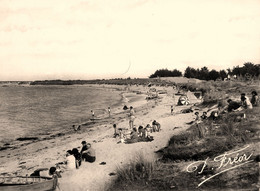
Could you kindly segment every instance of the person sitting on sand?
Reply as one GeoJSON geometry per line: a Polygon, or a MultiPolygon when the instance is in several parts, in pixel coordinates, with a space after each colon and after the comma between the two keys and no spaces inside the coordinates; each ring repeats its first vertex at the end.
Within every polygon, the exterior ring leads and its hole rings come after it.
{"type": "Polygon", "coordinates": [[[241,105],[237,102],[232,100],[233,99],[228,99],[227,102],[228,102],[227,111],[230,112],[237,110],[240,106],[241,105]]]}
{"type": "Polygon", "coordinates": [[[83,141],[81,142],[82,146],[80,153],[82,156],[83,151],[87,150],[88,149],[87,146],[87,142],[85,141],[83,141]]]}
{"type": "Polygon", "coordinates": [[[252,109],[253,107],[249,99],[245,94],[246,93],[242,93],[241,96],[241,106],[245,109],[252,109]]]}
{"type": "Polygon", "coordinates": [[[129,125],[130,129],[133,129],[134,127],[135,113],[135,112],[132,106],[130,106],[129,115],[129,125]]]}
{"type": "Polygon", "coordinates": [[[126,139],[125,142],[127,144],[131,143],[135,143],[139,141],[138,133],[136,128],[133,128],[133,129],[130,135],[130,139],[126,139]]]}
{"type": "Polygon", "coordinates": [[[66,161],[65,159],[66,168],[70,170],[76,169],[76,160],[74,156],[73,155],[72,151],[70,150],[68,150],[66,154],[66,161]]]}
{"type": "Polygon", "coordinates": [[[90,143],[87,143],[87,150],[84,150],[82,153],[82,160],[88,162],[92,163],[95,162],[96,159],[95,150],[92,148],[90,143]]]}
{"type": "Polygon", "coordinates": [[[152,123],[153,132],[159,132],[161,127],[160,123],[156,122],[156,121],[155,119],[152,123]]]}
{"type": "Polygon", "coordinates": [[[55,167],[51,167],[50,169],[46,168],[41,168],[34,171],[30,176],[33,177],[48,177],[52,178],[52,177],[56,176],[60,178],[61,178],[60,171],[55,167]]]}
{"type": "MultiPolygon", "coordinates": [[[[153,140],[153,136],[150,135],[150,131],[151,132],[147,127],[147,126],[143,129],[145,129],[145,135],[146,141],[152,141],[153,140]]],[[[150,125],[149,124],[149,126],[150,126],[150,125]]]]}
{"type": "Polygon", "coordinates": [[[252,95],[251,102],[252,106],[256,107],[257,105],[258,107],[259,99],[258,95],[256,91],[252,91],[251,93],[252,95]]]}
{"type": "Polygon", "coordinates": [[[73,148],[72,151],[72,153],[76,160],[76,168],[80,168],[78,167],[81,166],[81,162],[82,158],[81,160],[81,155],[78,150],[77,148],[73,148]]]}
{"type": "Polygon", "coordinates": [[[138,129],[138,133],[140,138],[145,139],[146,137],[146,132],[144,128],[142,127],[144,126],[139,126],[138,129]]]}
{"type": "Polygon", "coordinates": [[[202,121],[203,120],[207,119],[207,112],[204,111],[201,117],[202,121]]]}
{"type": "Polygon", "coordinates": [[[119,142],[124,143],[125,141],[125,136],[122,130],[122,128],[119,128],[118,131],[119,131],[119,135],[120,141],[117,143],[121,143],[119,142]]]}
{"type": "Polygon", "coordinates": [[[147,124],[146,127],[145,127],[148,132],[151,133],[153,132],[153,130],[150,124],[147,124]]]}

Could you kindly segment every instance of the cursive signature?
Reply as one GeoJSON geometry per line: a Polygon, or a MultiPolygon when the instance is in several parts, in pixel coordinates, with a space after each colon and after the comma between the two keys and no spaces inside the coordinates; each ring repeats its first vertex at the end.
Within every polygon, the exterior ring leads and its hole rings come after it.
{"type": "MultiPolygon", "coordinates": [[[[227,168],[209,177],[198,184],[198,188],[199,187],[206,182],[214,177],[219,175],[227,171],[231,170],[248,163],[254,161],[250,159],[253,154],[252,152],[250,155],[244,154],[246,153],[241,154],[239,154],[250,146],[246,146],[246,147],[230,153],[225,153],[215,157],[213,161],[218,163],[218,165],[217,169],[220,169],[224,167],[228,167],[227,168]],[[235,153],[235,157],[230,156],[233,155],[234,155],[235,153]]],[[[198,171],[198,174],[204,173],[203,172],[208,163],[209,157],[204,160],[197,161],[188,165],[186,169],[188,173],[198,171]],[[198,168],[199,166],[203,166],[199,169],[198,168]]]]}

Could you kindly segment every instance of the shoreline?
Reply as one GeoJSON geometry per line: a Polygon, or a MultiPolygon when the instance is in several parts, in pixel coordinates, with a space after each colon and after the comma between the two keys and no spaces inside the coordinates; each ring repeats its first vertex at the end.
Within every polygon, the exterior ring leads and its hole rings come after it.
{"type": "MultiPolygon", "coordinates": [[[[74,148],[80,148],[82,139],[92,143],[93,147],[96,151],[97,155],[97,160],[94,164],[83,163],[80,169],[65,172],[59,180],[62,190],[70,190],[76,188],[75,190],[86,189],[86,185],[90,190],[103,190],[105,185],[113,179],[113,176],[109,176],[109,173],[113,172],[117,166],[125,164],[134,156],[136,152],[143,152],[147,156],[154,159],[154,151],[158,150],[166,145],[170,137],[175,133],[181,132],[188,127],[185,123],[189,121],[193,118],[193,114],[177,114],[180,110],[188,106],[175,107],[174,115],[170,115],[170,104],[176,105],[177,99],[173,97],[175,91],[170,87],[166,88],[162,87],[163,90],[167,89],[168,94],[160,95],[161,98],[157,101],[153,100],[148,101],[144,99],[148,88],[142,86],[136,87],[130,87],[130,89],[124,95],[130,95],[129,103],[135,108],[137,117],[135,121],[136,126],[145,125],[155,120],[159,121],[162,125],[162,131],[158,133],[153,133],[154,141],[150,142],[140,142],[133,144],[116,144],[116,139],[113,138],[113,131],[112,124],[116,123],[118,127],[128,127],[128,117],[124,111],[117,114],[109,121],[105,121],[101,124],[94,124],[95,129],[88,127],[89,131],[79,132],[56,137],[54,139],[44,140],[27,145],[22,146],[19,150],[5,150],[0,153],[6,157],[1,157],[1,167],[0,165],[1,176],[6,175],[24,175],[32,173],[37,168],[54,166],[57,163],[64,161],[66,150],[74,148]],[[141,91],[142,99],[134,100],[141,95],[133,91],[141,91]],[[93,174],[90,179],[84,176],[89,173],[93,174]],[[105,160],[108,165],[98,165],[105,160]],[[133,98],[133,102],[131,104],[131,98],[133,98]]],[[[125,89],[125,86],[115,86],[121,89],[125,89]]],[[[108,85],[110,88],[116,85],[108,85]]],[[[158,90],[161,88],[157,86],[158,90]]]]}
{"type": "MultiPolygon", "coordinates": [[[[110,117],[112,118],[106,117],[106,112],[99,116],[98,117],[102,119],[95,122],[91,121],[90,117],[87,121],[83,121],[77,125],[81,125],[81,131],[76,132],[68,125],[69,128],[61,132],[54,133],[50,133],[49,135],[41,137],[41,135],[38,137],[30,137],[32,136],[20,137],[25,139],[18,140],[14,140],[10,143],[7,143],[0,148],[1,154],[0,158],[1,162],[0,170],[1,174],[5,174],[12,173],[15,169],[9,170],[6,168],[10,165],[2,165],[14,157],[20,160],[19,156],[27,153],[22,152],[28,149],[26,147],[32,148],[37,147],[41,147],[38,149],[30,149],[35,151],[47,149],[53,145],[50,145],[42,148],[40,145],[47,143],[45,142],[51,143],[55,143],[56,141],[69,139],[72,137],[77,137],[78,135],[82,135],[93,136],[98,133],[101,127],[110,127],[110,125],[112,129],[112,124],[116,121],[122,120],[126,116],[125,111],[122,111],[123,105],[132,103],[131,101],[127,102],[122,102],[123,95],[128,97],[128,94],[132,94],[132,92],[127,92],[120,90],[124,87],[112,87],[108,86],[104,86],[99,88],[104,88],[115,89],[122,92],[120,93],[122,97],[120,101],[115,108],[111,108],[112,112],[110,117]]],[[[138,95],[138,100],[142,100],[144,97],[144,95],[138,95]]],[[[18,169],[18,175],[25,175],[21,174],[25,170],[19,171],[18,169]]],[[[94,85],[87,85],[92,87],[94,85]]]]}

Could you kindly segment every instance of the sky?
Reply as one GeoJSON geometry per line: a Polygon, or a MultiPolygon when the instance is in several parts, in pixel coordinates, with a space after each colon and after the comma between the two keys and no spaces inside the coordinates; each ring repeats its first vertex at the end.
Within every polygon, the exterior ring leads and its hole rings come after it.
{"type": "Polygon", "coordinates": [[[15,80],[23,80],[80,79],[92,79],[136,77],[147,77],[159,69],[177,69],[183,71],[189,66],[196,68],[206,67],[217,70],[231,68],[238,65],[242,66],[245,61],[260,65],[260,0],[131,0],[0,0],[0,80],[4,81],[15,80]]]}

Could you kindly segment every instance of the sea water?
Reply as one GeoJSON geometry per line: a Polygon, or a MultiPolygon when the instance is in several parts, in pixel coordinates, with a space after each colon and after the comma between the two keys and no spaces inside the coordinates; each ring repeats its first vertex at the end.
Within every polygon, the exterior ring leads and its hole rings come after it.
{"type": "Polygon", "coordinates": [[[95,110],[95,116],[104,115],[108,107],[112,108],[120,105],[122,98],[120,94],[121,92],[111,88],[94,87],[86,86],[52,86],[48,85],[46,86],[14,86],[0,87],[0,147],[7,143],[20,137],[37,137],[50,134],[61,131],[66,128],[70,128],[74,124],[80,124],[90,119],[91,115],[91,110],[95,110]]]}

